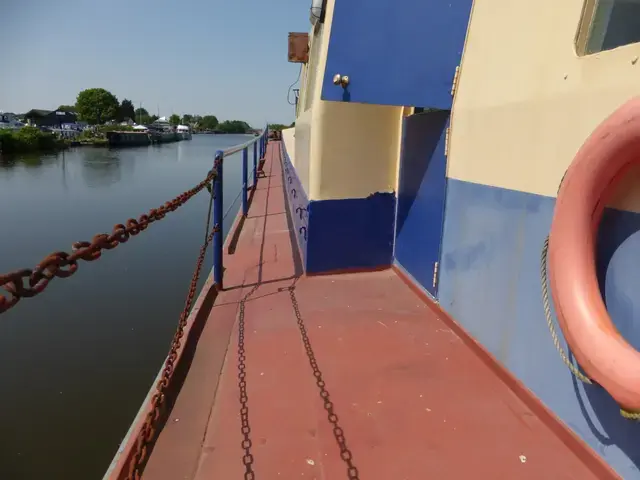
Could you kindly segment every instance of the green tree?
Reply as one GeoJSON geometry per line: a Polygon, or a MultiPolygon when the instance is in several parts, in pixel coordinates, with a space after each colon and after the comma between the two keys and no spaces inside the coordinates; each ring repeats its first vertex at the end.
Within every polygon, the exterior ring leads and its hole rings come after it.
{"type": "Polygon", "coordinates": [[[136,112],[132,101],[124,98],[120,104],[119,111],[119,119],[122,120],[128,119],[135,120],[136,116],[136,112]]]}
{"type": "Polygon", "coordinates": [[[149,119],[149,114],[147,110],[141,107],[134,110],[135,117],[135,121],[140,124],[147,124],[149,119]]]}
{"type": "Polygon", "coordinates": [[[169,119],[169,123],[172,125],[176,126],[180,124],[180,119],[179,115],[175,114],[172,114],[169,119]]]}
{"type": "Polygon", "coordinates": [[[219,123],[217,117],[213,115],[206,115],[200,119],[199,123],[199,127],[203,129],[211,130],[216,129],[219,123]]]}
{"type": "Polygon", "coordinates": [[[120,106],[117,98],[110,92],[102,88],[93,88],[81,91],[77,96],[76,105],[76,109],[81,118],[91,124],[101,124],[106,121],[116,119],[120,106]]]}
{"type": "Polygon", "coordinates": [[[182,119],[185,124],[188,125],[194,122],[194,116],[189,114],[184,114],[182,119]]]}
{"type": "Polygon", "coordinates": [[[280,131],[289,127],[283,124],[269,124],[268,126],[269,130],[274,131],[280,131]]]}
{"type": "Polygon", "coordinates": [[[57,110],[76,113],[76,107],[72,105],[61,105],[59,106],[58,106],[57,110]]]}
{"type": "Polygon", "coordinates": [[[221,123],[217,126],[217,130],[221,131],[223,133],[239,133],[237,134],[245,133],[252,128],[246,122],[237,120],[228,120],[221,123]]]}

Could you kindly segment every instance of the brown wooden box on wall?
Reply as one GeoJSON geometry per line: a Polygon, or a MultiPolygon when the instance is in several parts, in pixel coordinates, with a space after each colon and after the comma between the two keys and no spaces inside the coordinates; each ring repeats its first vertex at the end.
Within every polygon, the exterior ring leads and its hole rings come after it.
{"type": "Polygon", "coordinates": [[[292,63],[308,63],[308,44],[309,42],[308,33],[302,33],[290,32],[288,39],[288,61],[292,63]]]}

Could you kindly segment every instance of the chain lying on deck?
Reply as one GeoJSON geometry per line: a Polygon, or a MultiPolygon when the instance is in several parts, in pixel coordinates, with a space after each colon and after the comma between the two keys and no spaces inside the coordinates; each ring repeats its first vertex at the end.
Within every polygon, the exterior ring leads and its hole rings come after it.
{"type": "Polygon", "coordinates": [[[242,299],[239,305],[238,328],[238,377],[240,394],[239,399],[241,406],[240,410],[241,424],[241,432],[243,436],[242,447],[244,451],[243,462],[245,469],[244,480],[255,480],[255,473],[253,470],[253,463],[254,459],[251,452],[252,442],[250,436],[251,431],[249,421],[248,399],[246,377],[246,353],[244,341],[245,339],[245,304],[247,300],[258,288],[260,284],[256,283],[253,287],[242,299]]]}
{"type": "Polygon", "coordinates": [[[0,313],[8,310],[13,307],[23,298],[33,297],[43,292],[52,279],[71,277],[78,269],[78,260],[91,261],[97,260],[101,256],[102,250],[109,250],[129,240],[130,236],[136,236],[150,224],[165,217],[167,213],[173,212],[206,187],[216,176],[216,170],[215,165],[205,179],[193,188],[185,192],[156,209],[152,209],[146,214],[141,215],[137,221],[133,218],[128,219],[125,224],[115,224],[111,234],[102,233],[94,236],[91,242],[85,241],[77,242],[72,245],[73,254],[61,251],[52,253],[46,257],[33,269],[23,269],[0,275],[0,287],[10,293],[10,297],[0,294],[0,313]]]}
{"type": "MultiPolygon", "coordinates": [[[[577,379],[586,384],[594,384],[593,380],[581,372],[570,360],[561,345],[558,334],[554,325],[551,310],[551,303],[548,291],[548,279],[547,262],[549,243],[549,237],[546,237],[541,254],[541,263],[540,267],[542,292],[544,311],[547,323],[554,345],[560,356],[563,362],[577,379]]],[[[630,412],[620,408],[620,414],[625,418],[631,420],[640,420],[640,412],[630,412]]]]}
{"type": "MultiPolygon", "coordinates": [[[[281,289],[281,291],[288,290],[303,344],[326,411],[328,420],[332,426],[333,433],[340,451],[340,455],[347,467],[347,479],[352,480],[359,480],[359,473],[353,461],[353,456],[347,445],[344,431],[339,424],[339,419],[336,413],[317,361],[301,314],[295,292],[295,281],[293,286],[281,289]]],[[[239,398],[240,402],[241,431],[243,436],[242,447],[244,451],[243,462],[245,467],[244,480],[255,480],[256,476],[253,468],[254,458],[251,452],[252,442],[250,436],[251,431],[249,421],[248,401],[246,376],[245,323],[245,304],[248,299],[259,287],[259,282],[242,298],[239,305],[238,328],[238,377],[240,394],[239,398]]]]}
{"type": "Polygon", "coordinates": [[[312,348],[295,294],[295,284],[289,288],[289,293],[299,329],[311,367],[322,399],[324,403],[324,407],[327,412],[328,420],[331,424],[333,428],[333,433],[340,450],[340,456],[347,466],[347,478],[351,480],[359,480],[359,473],[353,462],[353,457],[351,452],[347,446],[343,429],[340,427],[338,417],[334,411],[334,405],[332,403],[312,348]]]}

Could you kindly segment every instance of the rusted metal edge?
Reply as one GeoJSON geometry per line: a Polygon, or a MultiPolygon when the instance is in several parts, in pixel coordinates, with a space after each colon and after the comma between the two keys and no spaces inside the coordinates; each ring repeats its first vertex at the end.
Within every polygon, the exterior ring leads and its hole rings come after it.
{"type": "MultiPolygon", "coordinates": [[[[143,402],[130,427],[117,450],[102,480],[119,480],[126,477],[125,472],[130,458],[135,448],[136,441],[141,432],[146,417],[152,408],[152,399],[156,392],[156,386],[162,375],[165,367],[166,356],[159,368],[158,374],[151,385],[148,393],[143,402]]],[[[188,317],[184,333],[184,340],[179,350],[176,365],[180,364],[184,351],[189,342],[193,326],[197,323],[196,320],[199,314],[209,315],[210,310],[203,312],[202,308],[210,296],[217,292],[212,269],[208,276],[188,317]]],[[[229,232],[235,231],[242,217],[242,211],[240,208],[229,232]]],[[[226,237],[223,248],[227,251],[231,236],[226,237]]]]}
{"type": "Polygon", "coordinates": [[[550,410],[544,405],[540,399],[530,390],[501,363],[445,310],[438,304],[428,292],[412,281],[397,264],[393,264],[392,269],[407,286],[462,340],[484,364],[488,366],[498,377],[557,437],[564,444],[600,479],[622,480],[609,464],[550,410]]]}
{"type": "MultiPolygon", "coordinates": [[[[114,456],[102,480],[119,480],[126,477],[126,472],[130,458],[135,449],[138,436],[140,435],[147,416],[152,409],[152,399],[157,392],[156,386],[162,375],[165,367],[166,356],[159,369],[158,373],[150,387],[149,391],[124,438],[114,456]]],[[[213,277],[213,271],[211,271],[188,317],[182,344],[179,348],[175,364],[179,365],[189,341],[190,335],[194,326],[203,320],[199,315],[208,315],[210,311],[203,311],[202,308],[207,302],[211,295],[216,294],[216,287],[213,277]]]]}

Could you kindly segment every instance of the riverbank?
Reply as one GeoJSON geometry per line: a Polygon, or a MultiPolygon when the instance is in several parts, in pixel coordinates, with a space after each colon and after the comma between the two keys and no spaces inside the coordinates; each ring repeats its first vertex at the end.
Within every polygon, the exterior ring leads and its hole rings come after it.
{"type": "Polygon", "coordinates": [[[24,127],[18,130],[0,129],[0,153],[7,154],[25,153],[46,152],[56,152],[68,148],[71,143],[67,140],[59,138],[50,133],[44,132],[34,127],[24,127]]]}

